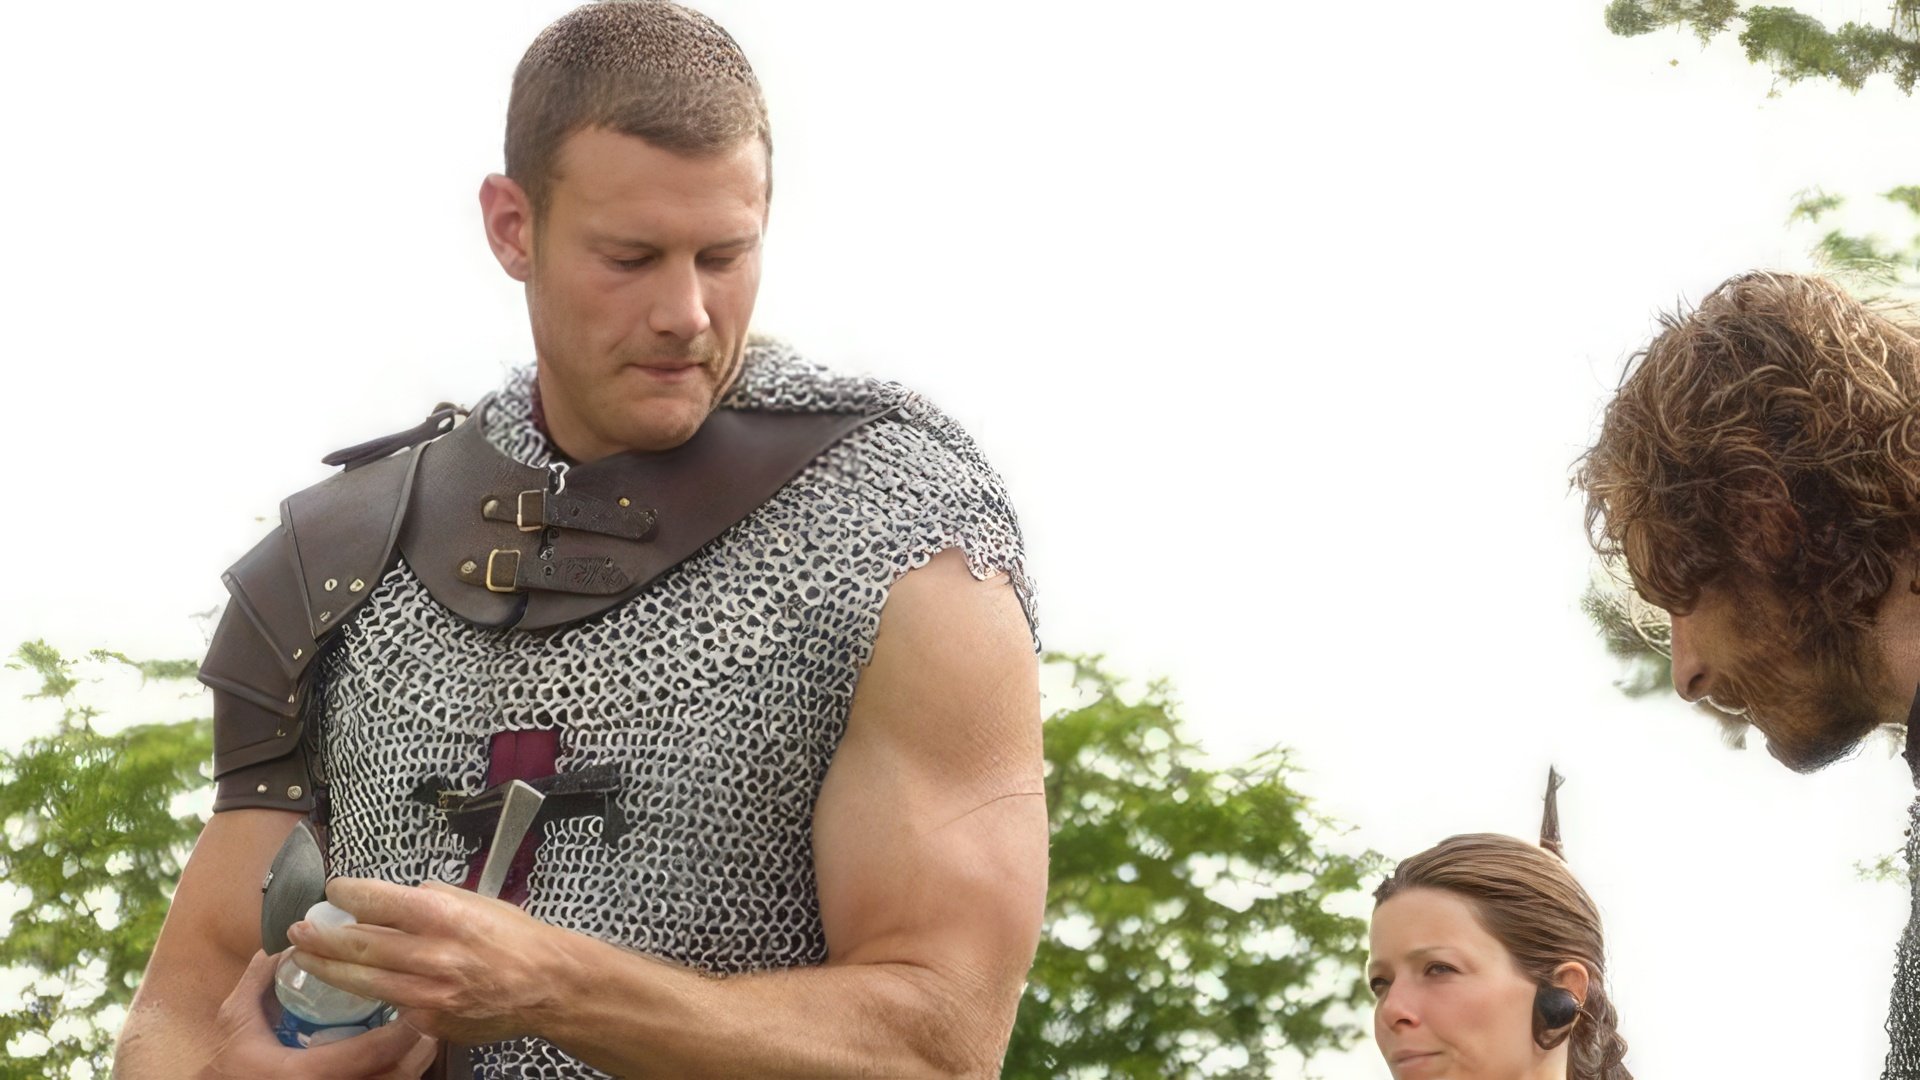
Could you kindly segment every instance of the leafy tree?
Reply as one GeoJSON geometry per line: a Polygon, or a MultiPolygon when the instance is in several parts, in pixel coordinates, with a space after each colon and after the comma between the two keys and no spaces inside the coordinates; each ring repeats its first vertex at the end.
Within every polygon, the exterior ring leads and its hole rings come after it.
{"type": "MultiPolygon", "coordinates": [[[[37,673],[42,686],[27,697],[55,699],[65,707],[56,731],[0,755],[0,875],[19,904],[0,943],[0,969],[38,975],[16,1008],[0,1014],[0,1078],[106,1077],[116,1032],[110,1022],[130,1001],[168,907],[171,889],[201,823],[197,816],[177,816],[171,804],[179,794],[204,788],[211,751],[211,721],[137,725],[109,734],[95,728],[98,711],[73,701],[79,685],[72,663],[40,641],[21,646],[9,668],[37,673]]],[[[169,684],[193,677],[192,662],[139,662],[116,653],[96,652],[94,659],[134,667],[145,679],[169,684]]]]}
{"type": "MultiPolygon", "coordinates": [[[[1812,253],[1822,269],[1865,296],[1880,296],[1920,291],[1920,185],[1900,185],[1879,194],[1878,198],[1906,211],[1915,232],[1903,242],[1873,233],[1851,232],[1831,224],[1812,246],[1812,253]]],[[[1848,199],[1815,188],[1797,194],[1788,218],[1789,225],[1801,223],[1818,227],[1826,215],[1842,212],[1848,205],[1848,199]]]]}
{"type": "Polygon", "coordinates": [[[1072,664],[1085,704],[1051,715],[1044,730],[1053,843],[1045,932],[1016,1023],[1004,1073],[1009,1078],[1108,1076],[1140,1078],[1269,1076],[1282,1047],[1306,1055],[1351,1044],[1359,1033],[1339,1012],[1369,1000],[1364,985],[1365,921],[1328,912],[1327,903],[1383,868],[1379,855],[1337,855],[1324,845],[1330,826],[1290,784],[1293,768],[1284,750],[1269,751],[1239,765],[1209,767],[1186,735],[1162,684],[1130,703],[1096,662],[1054,657],[1072,664]]]}
{"type": "Polygon", "coordinates": [[[1874,75],[1889,74],[1902,92],[1910,95],[1920,78],[1920,0],[1891,0],[1891,20],[1886,27],[1867,26],[1850,21],[1831,31],[1819,19],[1791,7],[1768,5],[1741,5],[1735,0],[1612,0],[1605,9],[1605,23],[1612,33],[1631,37],[1667,28],[1690,28],[1704,44],[1738,26],[1737,37],[1750,62],[1767,64],[1776,75],[1790,84],[1805,79],[1831,79],[1856,92],[1874,75]]]}

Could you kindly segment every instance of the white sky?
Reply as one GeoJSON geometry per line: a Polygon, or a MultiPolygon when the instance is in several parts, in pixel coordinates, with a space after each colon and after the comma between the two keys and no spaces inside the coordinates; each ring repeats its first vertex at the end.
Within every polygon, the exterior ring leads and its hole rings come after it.
{"type": "MultiPolygon", "coordinates": [[[[1285,742],[1309,771],[1300,783],[1362,843],[1399,857],[1459,831],[1531,832],[1548,763],[1570,775],[1562,807],[1571,861],[1608,916],[1614,990],[1638,1076],[1877,1076],[1902,889],[1856,881],[1852,865],[1898,847],[1910,790],[1901,764],[1876,749],[1810,779],[1719,745],[1714,726],[1671,699],[1627,702],[1577,604],[1589,561],[1567,477],[1625,356],[1649,333],[1654,312],[1753,265],[1804,266],[1808,234],[1783,227],[1792,193],[1815,183],[1862,200],[1920,176],[1914,110],[1883,78],[1856,97],[1826,86],[1770,87],[1728,41],[1706,51],[1684,34],[1616,40],[1601,25],[1602,0],[1366,5],[892,4],[709,0],[759,68],[774,113],[777,189],[758,324],[829,362],[906,381],[962,419],[1006,476],[1026,526],[1049,647],[1106,654],[1120,672],[1173,679],[1193,726],[1223,755],[1285,742]]],[[[199,613],[223,599],[217,574],[256,539],[284,494],[323,477],[323,452],[413,423],[437,399],[474,400],[530,353],[521,297],[484,249],[473,195],[498,158],[509,73],[527,41],[569,3],[152,4],[9,5],[0,19],[8,257],[0,262],[6,458],[15,467],[0,648],[40,635],[75,653],[98,644],[156,657],[200,652],[199,613]]],[[[1387,1069],[1368,1042],[1314,1066],[1326,1080],[1383,1080],[1387,1069]]],[[[7,738],[46,725],[47,711],[8,706],[7,738]]],[[[1851,1],[1820,10],[1880,23],[1881,5],[1851,1]]]]}

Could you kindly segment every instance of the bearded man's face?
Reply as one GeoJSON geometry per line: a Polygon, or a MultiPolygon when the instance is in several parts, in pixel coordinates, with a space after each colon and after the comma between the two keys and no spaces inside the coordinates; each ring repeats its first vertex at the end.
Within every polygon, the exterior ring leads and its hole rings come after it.
{"type": "Polygon", "coordinates": [[[1911,693],[1894,686],[1879,632],[1848,632],[1821,646],[1802,642],[1790,631],[1787,609],[1776,591],[1765,583],[1733,581],[1704,588],[1690,611],[1672,614],[1672,672],[1675,689],[1685,701],[1705,703],[1722,712],[1741,716],[1766,737],[1770,754],[1796,772],[1811,772],[1839,760],[1879,725],[1905,722],[1911,693]]]}

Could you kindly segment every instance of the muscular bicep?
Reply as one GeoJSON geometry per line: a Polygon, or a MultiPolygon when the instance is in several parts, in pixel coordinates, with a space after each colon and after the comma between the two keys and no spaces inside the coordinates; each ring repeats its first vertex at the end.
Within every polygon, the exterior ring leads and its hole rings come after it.
{"type": "Polygon", "coordinates": [[[1023,614],[1007,578],[976,581],[958,550],[949,550],[895,584],[885,608],[872,660],[861,675],[845,735],[822,791],[815,815],[815,861],[830,964],[910,963],[1005,1005],[1007,1023],[1037,942],[1046,886],[1047,823],[1043,797],[1037,666],[1023,614]]]}

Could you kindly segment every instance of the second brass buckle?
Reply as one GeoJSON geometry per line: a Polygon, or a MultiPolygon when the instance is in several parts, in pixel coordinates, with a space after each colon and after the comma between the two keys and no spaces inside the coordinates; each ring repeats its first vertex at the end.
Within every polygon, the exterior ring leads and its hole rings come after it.
{"type": "Polygon", "coordinates": [[[545,492],[540,490],[525,490],[518,493],[516,505],[516,525],[521,532],[537,532],[544,526],[545,492]],[[531,516],[532,524],[528,524],[529,518],[527,502],[529,496],[533,496],[537,501],[536,508],[531,516]]]}
{"type": "Polygon", "coordinates": [[[521,554],[518,550],[508,549],[493,549],[488,556],[484,585],[489,591],[500,593],[512,593],[518,591],[514,583],[517,576],[521,554]],[[512,560],[511,568],[506,570],[506,585],[497,584],[495,575],[496,561],[500,556],[510,556],[512,560]]]}

